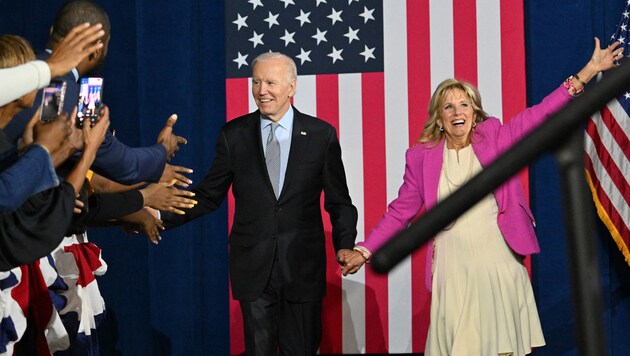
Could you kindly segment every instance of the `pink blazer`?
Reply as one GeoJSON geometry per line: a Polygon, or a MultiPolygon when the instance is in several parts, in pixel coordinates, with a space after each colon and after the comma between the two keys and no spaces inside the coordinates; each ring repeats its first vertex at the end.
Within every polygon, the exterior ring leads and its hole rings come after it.
{"type": "MultiPolygon", "coordinates": [[[[406,164],[403,183],[398,192],[398,197],[389,204],[386,212],[364,242],[357,243],[372,252],[380,248],[383,244],[397,233],[407,227],[423,206],[429,209],[436,205],[439,179],[443,162],[443,153],[445,141],[441,139],[440,143],[425,143],[409,148],[406,153],[406,164]]],[[[489,118],[476,126],[472,139],[472,147],[482,167],[486,167],[521,138],[566,104],[571,97],[562,85],[543,99],[541,103],[526,109],[504,125],[496,118],[489,118]]],[[[494,194],[498,207],[497,223],[508,245],[518,254],[527,255],[540,252],[534,229],[534,219],[527,202],[523,189],[517,175],[495,190],[494,194]]],[[[426,285],[430,288],[431,268],[427,268],[426,285]]],[[[428,256],[433,256],[430,250],[428,256]]]]}

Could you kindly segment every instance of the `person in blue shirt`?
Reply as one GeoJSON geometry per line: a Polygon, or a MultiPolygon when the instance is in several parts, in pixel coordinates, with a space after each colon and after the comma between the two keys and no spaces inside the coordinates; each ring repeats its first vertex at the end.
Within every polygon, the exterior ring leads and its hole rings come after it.
{"type": "MultiPolygon", "coordinates": [[[[0,174],[0,213],[15,210],[25,202],[30,196],[58,185],[59,181],[54,168],[69,157],[66,151],[60,149],[70,134],[65,124],[59,124],[62,118],[58,118],[55,122],[48,124],[38,123],[35,128],[35,141],[21,152],[19,157],[17,150],[13,149],[10,153],[4,152],[3,168],[0,174]]],[[[0,68],[12,68],[31,61],[35,59],[35,54],[26,40],[15,35],[0,35],[0,68]]],[[[36,91],[31,91],[0,107],[0,128],[4,127],[12,120],[16,113],[33,106],[36,91]]],[[[95,36],[94,28],[88,28],[82,25],[72,30],[67,39],[62,44],[62,51],[67,52],[84,47],[99,37],[97,31],[95,36]],[[82,39],[72,48],[65,46],[69,41],[74,42],[77,38],[82,39]]],[[[0,134],[0,147],[7,147],[11,145],[6,136],[0,134]]],[[[70,63],[75,63],[90,52],[86,52],[85,55],[74,55],[70,63]]]]}

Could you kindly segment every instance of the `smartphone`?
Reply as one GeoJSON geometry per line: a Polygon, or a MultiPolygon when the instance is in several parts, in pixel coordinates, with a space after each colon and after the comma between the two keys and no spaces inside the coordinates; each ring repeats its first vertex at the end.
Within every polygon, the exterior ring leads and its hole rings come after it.
{"type": "Polygon", "coordinates": [[[77,109],[76,126],[81,129],[87,119],[92,127],[98,120],[99,112],[102,107],[103,89],[103,78],[97,77],[88,77],[80,79],[79,99],[77,109]]]}
{"type": "Polygon", "coordinates": [[[48,86],[43,89],[40,120],[46,122],[51,121],[63,111],[63,107],[66,89],[66,82],[59,80],[52,80],[48,86]]]}

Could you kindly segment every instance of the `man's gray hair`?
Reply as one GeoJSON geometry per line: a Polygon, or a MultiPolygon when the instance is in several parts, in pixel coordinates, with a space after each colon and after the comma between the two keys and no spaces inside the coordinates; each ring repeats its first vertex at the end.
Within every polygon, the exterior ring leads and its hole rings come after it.
{"type": "Polygon", "coordinates": [[[295,63],[293,59],[287,55],[279,52],[266,52],[259,55],[253,60],[251,64],[252,68],[259,62],[270,60],[283,59],[285,60],[288,67],[289,81],[297,80],[297,68],[295,63]]]}

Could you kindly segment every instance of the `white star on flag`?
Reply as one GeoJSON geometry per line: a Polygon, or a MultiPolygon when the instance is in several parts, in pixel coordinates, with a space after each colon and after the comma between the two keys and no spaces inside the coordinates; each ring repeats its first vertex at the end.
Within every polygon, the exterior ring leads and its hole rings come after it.
{"type": "Polygon", "coordinates": [[[309,19],[310,12],[306,13],[303,12],[303,10],[300,10],[300,16],[294,18],[300,21],[300,24],[301,28],[304,24],[305,23],[309,23],[311,22],[309,19]]]}
{"type": "Polygon", "coordinates": [[[285,28],[285,35],[281,37],[280,37],[285,43],[285,47],[288,46],[289,43],[295,43],[294,39],[293,38],[295,34],[295,32],[289,33],[285,28]]]}
{"type": "Polygon", "coordinates": [[[333,7],[331,14],[327,16],[327,17],[331,19],[333,26],[337,21],[342,22],[344,21],[341,18],[341,12],[342,14],[343,10],[341,10],[337,12],[333,7]]]}
{"type": "Polygon", "coordinates": [[[359,29],[355,30],[353,30],[351,26],[350,28],[349,26],[348,31],[344,36],[348,38],[348,43],[352,43],[353,40],[359,40],[359,38],[357,35],[359,31],[359,29]]]}
{"type": "Polygon", "coordinates": [[[253,43],[253,47],[256,48],[257,45],[264,45],[264,41],[263,43],[262,38],[265,35],[263,34],[257,34],[256,30],[255,32],[254,30],[253,35],[249,40],[250,41],[253,43]]]}
{"type": "Polygon", "coordinates": [[[328,31],[320,31],[319,27],[318,29],[317,27],[317,33],[311,37],[317,40],[317,45],[319,45],[321,41],[326,42],[327,42],[327,40],[325,36],[327,32],[328,31]]]}
{"type": "Polygon", "coordinates": [[[270,11],[269,14],[267,18],[264,21],[269,23],[269,28],[271,28],[275,23],[275,25],[279,25],[277,19],[279,15],[279,14],[274,15],[270,11]]]}
{"type": "Polygon", "coordinates": [[[338,60],[343,60],[342,56],[341,58],[341,54],[343,51],[343,49],[337,50],[333,45],[332,52],[327,55],[332,58],[332,62],[334,63],[338,60]]]}
{"type": "Polygon", "coordinates": [[[263,7],[263,5],[261,1],[262,0],[249,0],[248,3],[251,3],[253,6],[254,11],[258,5],[259,6],[263,7]]]}
{"type": "Polygon", "coordinates": [[[242,26],[243,27],[248,27],[246,21],[248,16],[244,16],[243,18],[240,14],[237,14],[237,20],[233,21],[232,23],[236,24],[238,27],[237,31],[238,30],[240,30],[242,26]]]}
{"type": "Polygon", "coordinates": [[[242,55],[239,51],[238,53],[238,57],[235,59],[233,59],[233,62],[235,62],[238,64],[238,68],[240,68],[242,65],[247,66],[248,64],[246,60],[248,56],[246,53],[246,55],[242,55]]]}
{"type": "Polygon", "coordinates": [[[303,48],[301,48],[301,53],[298,55],[295,56],[301,60],[301,65],[304,64],[305,61],[311,62],[311,60],[309,56],[311,52],[310,50],[305,52],[303,48]]]}
{"type": "Polygon", "coordinates": [[[364,51],[359,54],[365,57],[365,62],[367,62],[369,58],[374,59],[375,59],[375,56],[373,54],[375,48],[368,48],[366,45],[364,51]]]}
{"type": "Polygon", "coordinates": [[[364,18],[364,23],[367,23],[369,19],[370,20],[375,20],[373,16],[374,9],[372,9],[368,10],[367,7],[364,6],[364,12],[360,14],[359,15],[359,16],[364,18]]]}
{"type": "Polygon", "coordinates": [[[284,8],[287,8],[289,4],[290,5],[294,5],[296,4],[292,1],[294,0],[279,0],[284,3],[284,8]]]}

